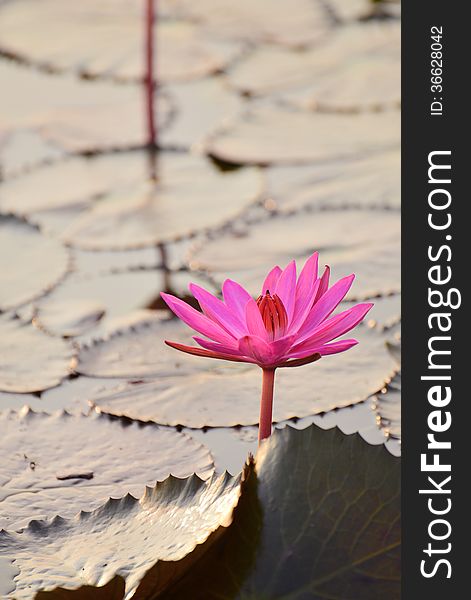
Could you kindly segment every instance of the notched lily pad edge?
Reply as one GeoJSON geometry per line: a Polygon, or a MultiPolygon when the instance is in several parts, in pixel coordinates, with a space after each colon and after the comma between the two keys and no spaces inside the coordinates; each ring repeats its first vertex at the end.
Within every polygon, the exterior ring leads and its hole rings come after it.
{"type": "MultiPolygon", "coordinates": [[[[66,266],[62,273],[58,278],[29,299],[20,303],[16,303],[12,306],[5,309],[0,308],[0,315],[10,313],[15,314],[15,311],[39,300],[51,293],[55,289],[73,273],[75,268],[75,260],[71,249],[64,244],[58,241],[64,249],[67,255],[66,266]]],[[[9,211],[2,211],[0,207],[0,222],[4,220],[12,219],[32,228],[39,234],[50,239],[57,239],[44,232],[40,226],[24,215],[9,211]]],[[[0,183],[2,181],[0,177],[0,183]]]]}
{"type": "MultiPolygon", "coordinates": [[[[11,532],[4,529],[0,530],[0,546],[1,540],[20,536],[26,532],[46,536],[48,532],[56,527],[60,529],[72,522],[79,523],[110,512],[116,512],[120,507],[131,508],[143,501],[164,493],[166,488],[172,485],[179,486],[181,492],[188,487],[195,492],[204,487],[210,488],[214,484],[225,487],[229,481],[239,486],[237,499],[229,514],[223,516],[219,521],[216,527],[210,531],[204,540],[194,543],[190,550],[171,561],[158,560],[150,567],[139,583],[138,588],[147,574],[159,564],[175,564],[196,554],[195,561],[199,560],[206,552],[204,547],[210,538],[213,538],[209,548],[215,542],[232,523],[235,511],[250,479],[255,477],[255,460],[253,455],[249,454],[241,472],[233,477],[227,470],[219,475],[213,474],[209,479],[204,480],[195,473],[183,479],[170,474],[165,480],[156,482],[155,486],[145,486],[144,494],[138,499],[128,492],[125,496],[118,498],[110,497],[104,504],[92,511],[81,511],[71,518],[64,518],[58,515],[48,520],[31,520],[27,526],[15,532],[11,532]]],[[[41,594],[65,591],[94,590],[114,585],[122,592],[124,599],[124,590],[125,580],[118,574],[111,574],[108,578],[103,580],[99,586],[87,585],[76,587],[58,587],[36,590],[37,597],[42,597],[41,594]]]]}

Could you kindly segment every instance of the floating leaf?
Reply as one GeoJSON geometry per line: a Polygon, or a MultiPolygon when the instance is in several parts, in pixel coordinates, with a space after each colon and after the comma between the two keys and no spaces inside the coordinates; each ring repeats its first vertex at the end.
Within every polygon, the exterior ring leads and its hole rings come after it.
{"type": "Polygon", "coordinates": [[[71,277],[52,294],[39,303],[36,312],[36,322],[52,334],[64,336],[76,336],[85,334],[90,329],[99,325],[101,332],[113,327],[116,319],[127,317],[136,311],[143,309],[148,305],[159,291],[159,280],[162,276],[154,272],[137,272],[97,275],[88,278],[77,275],[71,277]]]}
{"type": "Polygon", "coordinates": [[[87,158],[78,156],[38,168],[26,174],[3,183],[0,189],[0,208],[5,211],[11,211],[23,215],[29,215],[39,212],[78,206],[83,207],[92,203],[111,189],[145,179],[148,175],[148,164],[142,154],[137,152],[126,152],[87,158]]]}
{"type": "Polygon", "coordinates": [[[374,113],[364,113],[353,115],[325,114],[293,111],[288,109],[264,106],[235,120],[206,144],[206,151],[215,157],[230,163],[242,164],[299,163],[339,160],[386,151],[399,146],[399,113],[394,112],[374,113]]]}
{"type": "Polygon", "coordinates": [[[217,365],[225,364],[218,361],[213,361],[209,364],[197,357],[183,356],[164,344],[165,339],[178,340],[182,342],[191,342],[191,332],[179,321],[167,318],[164,320],[145,322],[133,328],[123,328],[111,334],[109,338],[94,342],[81,348],[78,363],[76,368],[77,372],[94,377],[131,378],[169,377],[179,375],[186,377],[189,373],[205,371],[217,365]]]}
{"type": "MultiPolygon", "coordinates": [[[[374,405],[374,398],[370,398],[362,402],[346,407],[298,419],[282,422],[276,425],[277,429],[289,426],[298,429],[305,429],[313,423],[322,429],[331,429],[337,426],[346,436],[356,432],[368,443],[374,445],[384,445],[393,456],[400,456],[401,450],[398,440],[385,437],[384,433],[378,426],[374,405]]],[[[256,454],[258,443],[258,426],[246,426],[237,428],[182,429],[211,450],[217,472],[227,470],[231,473],[238,472],[248,453],[256,454]]]]}
{"type": "Polygon", "coordinates": [[[378,424],[386,436],[397,439],[401,439],[401,373],[400,371],[388,380],[383,390],[377,395],[374,407],[378,424]]]}
{"type": "MultiPolygon", "coordinates": [[[[0,29],[1,49],[23,61],[56,71],[71,70],[78,74],[89,77],[102,76],[119,80],[142,80],[144,74],[142,42],[145,4],[125,0],[116,0],[97,3],[92,0],[85,0],[66,6],[59,0],[41,0],[41,7],[33,0],[21,0],[13,5],[5,5],[1,7],[0,29]],[[37,25],[47,22],[47,27],[37,25]]],[[[155,36],[158,41],[157,70],[161,82],[180,80],[203,76],[223,70],[241,51],[241,45],[233,42],[210,39],[202,35],[198,26],[190,22],[161,19],[155,29],[155,36]]]]}
{"type": "MultiPolygon", "coordinates": [[[[29,131],[48,147],[52,146],[59,155],[64,151],[83,152],[143,145],[147,140],[147,133],[145,115],[142,109],[142,90],[136,86],[118,86],[110,82],[82,82],[71,76],[53,77],[30,69],[20,68],[14,63],[2,61],[0,65],[0,79],[10,82],[8,86],[3,86],[0,102],[0,130],[5,129],[11,134],[19,129],[29,131]],[[21,89],[21,102],[18,94],[21,89]]],[[[157,96],[159,127],[164,128],[170,117],[171,107],[166,95],[157,96]]],[[[45,27],[37,27],[37,20],[33,25],[35,34],[43,33],[52,40],[50,27],[56,22],[53,16],[45,27]]],[[[0,9],[0,30],[4,24],[3,5],[0,9]]],[[[19,167],[27,166],[26,157],[20,160],[19,167]]],[[[27,34],[28,44],[33,41],[32,31],[27,34]]],[[[69,39],[62,32],[56,41],[69,39]]],[[[27,11],[34,12],[35,3],[31,2],[27,11]]],[[[40,21],[44,19],[45,13],[41,13],[40,21]]]]}
{"type": "Polygon", "coordinates": [[[159,155],[157,165],[151,166],[147,152],[136,151],[97,156],[87,159],[78,157],[39,169],[4,184],[0,190],[0,208],[21,215],[27,215],[43,229],[87,249],[112,250],[145,247],[191,235],[198,231],[220,226],[243,210],[259,196],[262,186],[261,175],[257,169],[245,169],[235,172],[221,173],[204,157],[171,153],[159,155]],[[150,171],[155,168],[158,175],[158,183],[150,183],[150,171]]]}
{"type": "MultiPolygon", "coordinates": [[[[243,489],[242,474],[235,478],[225,474],[205,482],[194,475],[186,479],[178,479],[172,476],[152,488],[148,488],[139,501],[129,495],[119,499],[111,499],[104,505],[90,513],[83,512],[73,519],[56,518],[49,524],[34,521],[20,534],[0,532],[0,555],[15,555],[15,567],[19,572],[13,582],[15,600],[33,599],[38,591],[52,591],[60,585],[63,590],[81,590],[84,598],[96,597],[89,586],[103,586],[121,576],[125,583],[125,591],[120,587],[105,597],[109,599],[148,599],[166,592],[221,536],[232,521],[232,515],[243,489]]],[[[253,469],[250,465],[245,472],[245,477],[253,469]]]]}
{"type": "Polygon", "coordinates": [[[70,374],[75,364],[75,357],[72,347],[64,340],[48,336],[29,324],[24,324],[17,320],[9,320],[3,317],[0,321],[0,354],[2,358],[0,364],[0,391],[19,393],[25,393],[38,392],[59,385],[62,380],[70,374]]]}
{"type": "MultiPolygon", "coordinates": [[[[368,314],[367,321],[368,326],[375,327],[382,332],[389,332],[401,324],[401,298],[400,294],[392,294],[392,295],[376,297],[373,299],[374,305],[368,314]]],[[[354,303],[352,302],[345,302],[340,305],[342,311],[352,307],[354,303]]]]}
{"type": "Polygon", "coordinates": [[[0,312],[17,307],[43,295],[53,288],[65,275],[69,267],[69,253],[59,242],[43,235],[33,226],[14,217],[0,216],[0,312]],[[14,257],[14,269],[12,265],[12,257],[14,257]]]}
{"type": "Polygon", "coordinates": [[[367,21],[376,19],[380,20],[394,18],[399,18],[401,13],[401,7],[400,0],[328,0],[327,6],[336,20],[342,21],[359,20],[367,21]]]}
{"type": "Polygon", "coordinates": [[[309,207],[317,209],[340,208],[399,208],[401,196],[400,183],[400,151],[378,154],[364,159],[352,161],[342,161],[326,164],[319,164],[292,166],[282,166],[267,168],[266,174],[269,202],[269,208],[285,212],[309,207]]]}
{"type": "Polygon", "coordinates": [[[163,144],[174,147],[189,148],[198,145],[209,134],[223,124],[225,120],[238,114],[243,106],[241,98],[230,90],[225,83],[218,78],[212,78],[199,81],[172,85],[167,88],[167,92],[175,107],[176,114],[169,126],[162,132],[161,139],[163,144]]]}
{"type": "MultiPolygon", "coordinates": [[[[63,233],[63,239],[84,249],[123,249],[140,248],[178,239],[222,225],[252,203],[261,191],[260,173],[255,169],[245,169],[235,172],[220,173],[203,157],[173,153],[159,157],[157,184],[144,179],[138,183],[122,188],[113,187],[102,199],[72,221],[63,233]]],[[[147,160],[145,153],[139,153],[139,161],[147,160]]]]}
{"type": "Polygon", "coordinates": [[[240,0],[236,3],[217,0],[200,0],[196,3],[189,0],[179,0],[178,4],[184,14],[191,18],[196,18],[201,23],[202,35],[226,39],[230,38],[255,42],[266,42],[285,45],[293,47],[298,47],[316,42],[329,32],[329,21],[326,13],[321,5],[307,0],[297,0],[294,11],[292,5],[283,1],[259,0],[255,3],[248,0],[240,0]]]}
{"type": "MultiPolygon", "coordinates": [[[[169,325],[161,324],[150,327],[147,334],[142,329],[133,334],[125,334],[82,350],[79,358],[78,371],[94,376],[129,377],[140,379],[158,376],[160,379],[116,386],[116,390],[97,395],[92,401],[104,412],[140,420],[172,425],[183,425],[195,428],[257,424],[258,420],[261,373],[257,366],[228,365],[214,361],[205,361],[196,357],[182,356],[164,345],[164,339],[182,339],[185,326],[177,327],[177,322],[170,321],[169,325]]],[[[274,421],[280,421],[295,417],[302,417],[362,401],[383,387],[384,382],[393,369],[393,362],[386,350],[383,337],[373,330],[361,327],[354,336],[361,342],[358,347],[334,358],[326,357],[308,368],[301,379],[292,369],[280,369],[277,375],[277,396],[274,408],[274,421]]]]}
{"type": "Polygon", "coordinates": [[[42,519],[56,516],[71,517],[81,509],[90,510],[97,508],[105,499],[129,493],[139,496],[143,493],[145,485],[165,479],[170,473],[177,477],[185,477],[194,472],[206,477],[213,471],[212,460],[207,450],[186,435],[152,426],[142,427],[135,423],[127,426],[98,413],[71,415],[63,411],[51,415],[33,412],[26,407],[19,413],[10,411],[0,414],[2,434],[1,445],[3,486],[0,498],[1,513],[0,528],[14,530],[26,526],[31,519],[42,519]]]}
{"type": "Polygon", "coordinates": [[[24,169],[28,169],[39,163],[56,160],[62,157],[64,152],[52,143],[44,139],[38,131],[16,129],[12,131],[4,132],[2,136],[0,133],[0,177],[5,178],[15,175],[24,169]]]}
{"type": "Polygon", "coordinates": [[[255,297],[260,293],[260,287],[265,275],[274,264],[286,265],[293,256],[301,262],[309,257],[315,249],[319,251],[322,262],[333,266],[333,279],[356,273],[356,280],[347,299],[368,298],[398,290],[400,285],[400,219],[398,214],[388,211],[343,210],[334,212],[328,211],[296,214],[289,216],[267,219],[259,223],[250,225],[239,231],[237,237],[228,234],[207,242],[193,252],[190,258],[192,267],[209,271],[211,275],[221,281],[227,277],[234,279],[249,290],[255,297]]]}
{"type": "Polygon", "coordinates": [[[90,411],[90,399],[94,398],[97,394],[102,394],[107,391],[115,390],[117,386],[120,382],[115,380],[83,377],[75,377],[64,380],[61,385],[43,392],[39,395],[12,393],[0,392],[0,412],[7,409],[18,410],[25,406],[25,405],[37,412],[46,412],[51,413],[60,410],[65,410],[70,413],[86,413],[90,411]]]}
{"type": "Polygon", "coordinates": [[[401,342],[399,337],[399,340],[396,340],[387,342],[387,348],[399,367],[401,366],[401,342]]]}
{"type": "Polygon", "coordinates": [[[324,43],[301,52],[297,52],[270,46],[260,47],[232,69],[229,75],[230,84],[249,95],[280,94],[299,106],[334,110],[353,110],[382,107],[399,106],[400,100],[400,27],[398,23],[384,22],[374,22],[367,24],[357,24],[335,29],[324,43]]]}
{"type": "Polygon", "coordinates": [[[380,394],[376,395],[375,400],[374,408],[376,415],[377,423],[388,438],[401,440],[401,392],[402,388],[401,379],[401,339],[393,341],[387,341],[387,347],[391,355],[394,359],[399,370],[393,376],[387,380],[385,387],[382,389],[380,394]]]}
{"type": "Polygon", "coordinates": [[[296,431],[288,427],[274,434],[268,443],[263,445],[256,458],[256,496],[243,495],[232,525],[198,565],[184,576],[164,598],[171,600],[183,598],[233,600],[284,598],[301,599],[375,600],[379,598],[400,599],[400,460],[387,452],[384,447],[367,445],[358,435],[345,436],[337,429],[322,431],[313,426],[302,431],[296,431]],[[258,549],[251,561],[247,557],[254,544],[258,549]]]}

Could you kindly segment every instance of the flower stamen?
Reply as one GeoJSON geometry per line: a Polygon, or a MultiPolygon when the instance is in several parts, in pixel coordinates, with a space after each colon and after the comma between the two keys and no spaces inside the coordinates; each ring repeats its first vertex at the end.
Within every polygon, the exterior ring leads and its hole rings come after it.
{"type": "Polygon", "coordinates": [[[288,325],[288,318],[286,310],[279,296],[275,294],[271,295],[268,289],[264,294],[260,295],[257,300],[257,304],[259,308],[265,328],[270,336],[271,340],[277,339],[284,336],[288,325]]]}

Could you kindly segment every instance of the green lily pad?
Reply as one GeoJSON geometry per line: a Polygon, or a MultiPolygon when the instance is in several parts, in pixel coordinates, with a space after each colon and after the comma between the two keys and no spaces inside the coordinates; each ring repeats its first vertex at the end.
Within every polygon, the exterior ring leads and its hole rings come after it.
{"type": "Polygon", "coordinates": [[[320,263],[332,265],[332,281],[351,274],[356,273],[356,280],[346,299],[366,299],[399,291],[400,284],[400,215],[391,211],[342,210],[344,211],[301,212],[287,216],[274,217],[240,228],[236,236],[230,233],[213,239],[196,247],[189,256],[192,268],[206,270],[219,282],[228,277],[238,281],[256,297],[260,292],[260,286],[265,276],[276,263],[283,267],[294,257],[301,263],[316,250],[320,252],[320,263]]]}
{"type": "Polygon", "coordinates": [[[391,111],[379,113],[362,113],[353,115],[320,113],[290,110],[285,108],[263,105],[235,119],[206,143],[205,148],[208,153],[223,161],[238,164],[272,164],[309,163],[319,161],[338,161],[360,156],[370,155],[397,148],[400,140],[399,112],[391,111]]]}
{"type": "MultiPolygon", "coordinates": [[[[140,81],[144,75],[144,61],[142,40],[145,23],[145,4],[118,0],[97,3],[87,0],[65,7],[61,0],[43,0],[40,5],[33,0],[21,0],[13,5],[1,6],[0,49],[14,55],[19,60],[44,68],[57,71],[69,70],[86,77],[104,77],[121,81],[140,81]]],[[[156,71],[161,82],[175,81],[208,75],[224,69],[241,51],[241,45],[235,42],[210,39],[202,35],[198,26],[189,21],[162,18],[155,29],[155,36],[159,49],[156,53],[156,71]]]]}
{"type": "Polygon", "coordinates": [[[194,475],[186,479],[179,479],[172,476],[152,488],[148,487],[140,500],[128,495],[119,499],[112,499],[92,512],[83,512],[73,519],[55,518],[50,524],[34,521],[21,533],[0,532],[0,558],[15,555],[15,570],[19,571],[10,583],[16,600],[27,600],[35,598],[38,591],[43,591],[45,597],[61,597],[65,590],[77,590],[79,597],[116,599],[131,598],[144,600],[165,593],[185,572],[193,567],[205,552],[219,539],[231,522],[234,509],[242,492],[242,475],[235,477],[225,474],[205,482],[194,475]],[[91,586],[101,587],[111,585],[106,596],[98,596],[100,589],[93,590],[91,586]],[[119,578],[125,581],[120,586],[119,578]]]}
{"type": "Polygon", "coordinates": [[[0,311],[5,311],[25,304],[45,294],[51,290],[63,279],[70,267],[70,259],[69,252],[58,241],[42,235],[36,228],[28,223],[14,217],[0,216],[0,311]],[[12,257],[14,257],[14,268],[12,268],[12,257]]]}
{"type": "Polygon", "coordinates": [[[243,496],[231,526],[197,566],[186,574],[164,598],[171,600],[190,597],[195,600],[210,598],[237,600],[280,598],[294,600],[354,600],[400,599],[400,460],[390,455],[383,446],[371,446],[362,441],[358,435],[345,436],[337,429],[322,431],[313,426],[302,431],[296,431],[288,427],[276,433],[260,450],[256,458],[256,494],[243,496]],[[255,544],[258,551],[252,561],[248,553],[255,544]]]}
{"type": "Polygon", "coordinates": [[[7,411],[0,414],[2,437],[0,444],[2,457],[2,490],[0,494],[1,517],[0,528],[15,530],[24,527],[33,519],[51,518],[57,515],[70,518],[80,510],[91,510],[97,508],[108,498],[130,493],[141,496],[147,484],[152,485],[171,474],[177,477],[186,477],[195,471],[205,478],[213,472],[212,459],[207,449],[186,435],[152,426],[142,427],[136,423],[128,426],[98,413],[72,415],[63,411],[52,414],[36,413],[26,407],[21,412],[7,411]]]}
{"type": "MultiPolygon", "coordinates": [[[[183,323],[172,320],[125,332],[81,349],[76,371],[94,377],[134,378],[138,383],[117,384],[116,388],[97,395],[90,400],[102,411],[110,414],[169,425],[182,425],[194,428],[258,424],[261,371],[257,366],[228,363],[185,355],[164,345],[165,338],[191,344],[191,333],[183,323]]],[[[360,342],[358,347],[337,356],[326,357],[300,372],[296,369],[281,369],[277,372],[274,411],[274,422],[315,414],[360,402],[384,387],[384,382],[393,370],[394,364],[385,347],[383,335],[364,327],[357,330],[354,335],[360,342]]]]}
{"type": "Polygon", "coordinates": [[[75,365],[75,352],[70,344],[65,340],[49,336],[29,324],[25,324],[17,319],[9,319],[4,317],[0,319],[0,354],[2,358],[0,365],[0,391],[25,394],[35,392],[39,392],[59,385],[66,377],[70,375],[75,365]]]}

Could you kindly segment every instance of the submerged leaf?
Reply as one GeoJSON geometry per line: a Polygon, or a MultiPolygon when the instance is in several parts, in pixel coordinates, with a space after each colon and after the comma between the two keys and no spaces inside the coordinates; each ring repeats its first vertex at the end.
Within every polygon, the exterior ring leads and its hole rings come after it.
{"type": "Polygon", "coordinates": [[[39,392],[56,386],[71,373],[75,365],[75,353],[71,345],[64,340],[49,336],[35,328],[30,324],[23,324],[18,319],[10,320],[3,317],[0,321],[0,391],[19,393],[39,392]]]}
{"type": "Polygon", "coordinates": [[[6,311],[31,301],[50,291],[64,276],[67,272],[69,267],[69,253],[59,242],[43,235],[33,226],[14,217],[0,216],[0,311],[6,311]],[[14,264],[11,263],[14,256],[14,264]]]}
{"type": "Polygon", "coordinates": [[[56,518],[50,523],[34,521],[20,534],[0,532],[0,556],[14,556],[16,568],[19,572],[11,583],[14,590],[13,595],[16,600],[30,600],[40,590],[53,592],[43,597],[63,597],[60,590],[52,591],[59,586],[66,590],[78,590],[78,597],[88,598],[100,591],[82,586],[117,586],[105,597],[110,600],[126,598],[147,600],[163,593],[201,558],[223,533],[232,521],[233,513],[241,495],[245,477],[250,476],[252,465],[246,467],[244,474],[235,477],[225,474],[204,482],[195,475],[185,479],[170,477],[153,488],[148,488],[139,501],[130,495],[118,499],[111,499],[104,505],[90,513],[84,512],[72,519],[56,518]],[[125,583],[124,595],[116,577],[121,577],[125,583]]]}
{"type": "Polygon", "coordinates": [[[172,474],[181,478],[195,472],[206,478],[213,470],[212,458],[206,448],[186,435],[152,426],[127,425],[96,413],[87,416],[80,414],[71,415],[63,411],[51,415],[36,413],[25,407],[21,412],[7,411],[0,413],[2,437],[0,443],[2,459],[0,503],[1,511],[0,528],[15,530],[26,526],[31,519],[51,518],[55,516],[70,517],[80,510],[91,510],[99,506],[108,497],[117,497],[129,492],[139,497],[147,484],[152,485],[172,474]]]}
{"type": "Polygon", "coordinates": [[[400,599],[400,460],[390,455],[383,446],[371,446],[362,441],[358,435],[345,436],[337,429],[322,431],[313,426],[299,432],[288,427],[275,433],[261,448],[256,458],[258,505],[253,500],[247,503],[217,545],[165,596],[165,600],[188,598],[195,600],[239,600],[280,598],[294,600],[357,600],[400,599]],[[259,529],[258,551],[249,571],[241,562],[256,541],[247,529],[247,517],[262,510],[262,522],[249,524],[259,529]]]}

